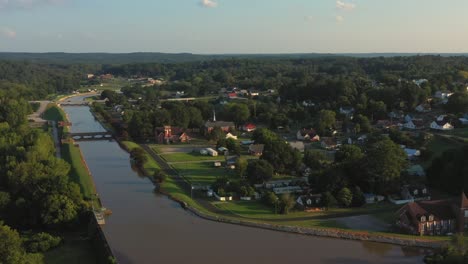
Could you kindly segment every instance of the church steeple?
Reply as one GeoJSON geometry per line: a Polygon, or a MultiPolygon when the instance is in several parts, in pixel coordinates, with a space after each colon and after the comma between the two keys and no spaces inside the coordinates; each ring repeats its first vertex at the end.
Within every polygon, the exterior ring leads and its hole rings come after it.
{"type": "Polygon", "coordinates": [[[213,122],[216,122],[216,114],[214,109],[213,112],[213,122]]]}

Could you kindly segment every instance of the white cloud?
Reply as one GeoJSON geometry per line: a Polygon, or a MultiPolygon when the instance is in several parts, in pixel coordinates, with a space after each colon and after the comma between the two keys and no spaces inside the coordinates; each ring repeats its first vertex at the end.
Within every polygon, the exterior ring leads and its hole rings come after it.
{"type": "Polygon", "coordinates": [[[0,11],[4,10],[25,9],[29,9],[40,6],[49,5],[55,5],[64,3],[64,2],[68,0],[0,0],[0,11]]]}
{"type": "Polygon", "coordinates": [[[338,14],[335,18],[336,22],[340,23],[344,21],[344,17],[339,15],[338,14]]]}
{"type": "Polygon", "coordinates": [[[217,7],[218,4],[216,0],[201,0],[200,4],[204,7],[211,8],[217,7]]]}
{"type": "Polygon", "coordinates": [[[345,10],[350,11],[355,9],[356,8],[356,4],[352,3],[344,2],[339,0],[337,1],[336,2],[336,8],[340,9],[341,10],[345,10]]]}
{"type": "Polygon", "coordinates": [[[5,27],[2,28],[0,28],[0,37],[9,38],[7,39],[12,39],[16,38],[17,32],[9,28],[5,27]]]}

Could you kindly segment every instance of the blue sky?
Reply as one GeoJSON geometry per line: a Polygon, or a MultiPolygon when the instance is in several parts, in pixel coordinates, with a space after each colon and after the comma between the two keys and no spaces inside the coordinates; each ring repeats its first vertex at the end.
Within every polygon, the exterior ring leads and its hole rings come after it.
{"type": "Polygon", "coordinates": [[[468,7],[468,0],[255,0],[0,0],[0,51],[48,52],[52,51],[75,52],[132,52],[141,51],[164,52],[221,53],[241,53],[366,52],[468,52],[468,21],[466,14],[468,7]]]}

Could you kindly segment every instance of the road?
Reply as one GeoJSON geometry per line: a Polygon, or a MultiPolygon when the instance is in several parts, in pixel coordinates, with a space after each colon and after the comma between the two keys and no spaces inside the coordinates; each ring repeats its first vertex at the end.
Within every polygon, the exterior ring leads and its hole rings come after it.
{"type": "Polygon", "coordinates": [[[57,158],[61,158],[61,144],[58,131],[57,124],[55,121],[51,121],[52,125],[52,131],[54,143],[56,151],[56,156],[57,158]]]}

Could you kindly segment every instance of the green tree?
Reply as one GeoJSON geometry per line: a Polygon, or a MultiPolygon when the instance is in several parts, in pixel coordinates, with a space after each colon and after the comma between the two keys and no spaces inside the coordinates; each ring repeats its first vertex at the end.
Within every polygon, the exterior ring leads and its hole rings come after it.
{"type": "Polygon", "coordinates": [[[332,194],[331,192],[325,192],[323,195],[323,203],[325,207],[330,208],[337,206],[338,203],[336,199],[332,194]]]}
{"type": "Polygon", "coordinates": [[[288,214],[289,212],[294,206],[296,202],[295,203],[294,197],[289,194],[282,194],[280,198],[281,212],[284,214],[288,214]]]}
{"type": "Polygon", "coordinates": [[[327,158],[324,153],[318,150],[306,150],[304,154],[303,162],[310,168],[314,170],[318,170],[322,169],[324,164],[327,160],[327,158]]]}
{"type": "Polygon", "coordinates": [[[324,135],[327,130],[332,128],[335,126],[336,120],[336,113],[332,111],[328,110],[322,110],[319,112],[318,119],[318,130],[319,134],[324,135]]]}
{"type": "Polygon", "coordinates": [[[0,263],[5,264],[25,264],[25,257],[26,253],[22,247],[22,241],[18,233],[14,230],[7,226],[0,224],[0,263]]]}
{"type": "Polygon", "coordinates": [[[245,176],[247,169],[248,165],[248,161],[243,157],[239,157],[236,161],[236,171],[237,175],[239,178],[243,178],[245,176]]]}
{"type": "Polygon", "coordinates": [[[390,185],[399,179],[401,173],[408,165],[407,156],[403,149],[388,138],[383,137],[381,140],[370,144],[367,148],[367,154],[364,163],[364,167],[367,173],[370,185],[379,190],[377,191],[382,191],[382,189],[389,189],[390,185]]]}
{"type": "Polygon", "coordinates": [[[361,148],[355,145],[343,145],[336,153],[335,157],[335,161],[338,162],[351,164],[355,164],[361,162],[362,158],[364,157],[364,153],[362,152],[361,148]]]}
{"type": "Polygon", "coordinates": [[[455,114],[464,113],[468,112],[468,93],[466,92],[459,92],[461,93],[456,93],[449,97],[447,104],[445,106],[447,110],[451,113],[455,114]]]}
{"type": "Polygon", "coordinates": [[[352,193],[348,188],[344,187],[338,192],[337,199],[340,204],[345,207],[349,207],[351,205],[353,197],[352,193]]]}
{"type": "Polygon", "coordinates": [[[68,223],[76,218],[77,214],[77,208],[75,204],[66,196],[62,195],[50,195],[44,202],[43,209],[41,214],[42,222],[47,225],[51,225],[64,224],[68,223]]]}
{"type": "Polygon", "coordinates": [[[247,174],[249,178],[252,183],[262,183],[272,178],[273,174],[273,169],[272,165],[268,162],[264,160],[255,160],[251,162],[250,162],[247,167],[247,174]]]}

